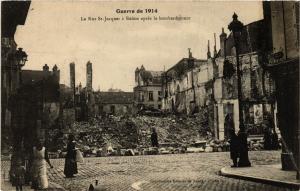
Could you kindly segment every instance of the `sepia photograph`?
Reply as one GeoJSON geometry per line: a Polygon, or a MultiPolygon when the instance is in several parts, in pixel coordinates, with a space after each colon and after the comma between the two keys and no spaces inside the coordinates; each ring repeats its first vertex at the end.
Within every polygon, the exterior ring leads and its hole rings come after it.
{"type": "Polygon", "coordinates": [[[216,191],[300,191],[300,146],[299,99],[299,1],[253,1],[151,0],[147,1],[135,0],[118,1],[114,0],[15,1],[1,0],[1,178],[0,191],[216,191]]]}

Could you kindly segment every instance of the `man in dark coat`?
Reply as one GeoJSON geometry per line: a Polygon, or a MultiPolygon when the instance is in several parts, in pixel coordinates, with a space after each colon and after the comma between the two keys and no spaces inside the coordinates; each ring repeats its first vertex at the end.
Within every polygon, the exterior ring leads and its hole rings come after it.
{"type": "Polygon", "coordinates": [[[230,156],[233,162],[232,168],[233,167],[237,167],[238,165],[237,161],[239,157],[239,151],[240,147],[239,143],[239,139],[235,132],[234,127],[234,122],[231,114],[227,114],[225,118],[225,128],[229,135],[230,141],[230,156]]]}
{"type": "Polygon", "coordinates": [[[272,129],[272,137],[271,135],[272,143],[272,149],[276,150],[279,149],[279,145],[278,136],[275,130],[276,129],[272,129]]]}
{"type": "Polygon", "coordinates": [[[264,133],[264,139],[263,137],[264,141],[264,149],[267,150],[271,150],[272,148],[272,136],[271,129],[267,126],[266,128],[265,126],[264,133]]]}
{"type": "Polygon", "coordinates": [[[158,138],[155,128],[152,129],[151,139],[152,147],[158,147],[158,138]]]}
{"type": "Polygon", "coordinates": [[[239,139],[235,132],[233,128],[232,127],[229,131],[230,135],[230,156],[233,162],[232,168],[233,167],[238,167],[238,165],[237,161],[239,157],[240,143],[239,139]]]}

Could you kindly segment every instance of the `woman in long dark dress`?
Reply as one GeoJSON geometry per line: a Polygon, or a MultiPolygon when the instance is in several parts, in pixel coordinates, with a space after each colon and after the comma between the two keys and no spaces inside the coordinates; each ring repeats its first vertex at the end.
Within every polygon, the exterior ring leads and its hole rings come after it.
{"type": "Polygon", "coordinates": [[[155,128],[152,129],[151,139],[152,147],[158,147],[158,138],[155,128]]]}
{"type": "Polygon", "coordinates": [[[67,149],[67,153],[65,158],[65,162],[64,173],[67,178],[73,177],[75,176],[73,175],[78,173],[77,169],[76,154],[75,144],[74,137],[73,135],[69,135],[68,140],[67,149]]]}
{"type": "Polygon", "coordinates": [[[230,136],[230,156],[233,162],[233,165],[230,167],[238,167],[238,161],[237,161],[239,157],[240,146],[239,143],[239,139],[235,132],[233,128],[229,130],[230,136]]]}
{"type": "Polygon", "coordinates": [[[229,134],[230,141],[229,139],[230,145],[230,156],[233,162],[233,163],[232,167],[236,167],[238,166],[238,162],[237,161],[239,157],[239,139],[235,132],[234,126],[234,122],[232,116],[232,114],[227,114],[225,118],[225,128],[227,133],[227,137],[229,134]]]}

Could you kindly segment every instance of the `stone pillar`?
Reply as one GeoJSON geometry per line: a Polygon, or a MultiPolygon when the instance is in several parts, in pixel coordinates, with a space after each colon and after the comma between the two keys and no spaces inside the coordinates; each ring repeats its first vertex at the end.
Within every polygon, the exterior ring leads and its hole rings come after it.
{"type": "Polygon", "coordinates": [[[219,136],[219,140],[224,140],[224,114],[223,103],[218,103],[218,125],[219,129],[218,134],[219,132],[218,138],[219,136]]]}
{"type": "Polygon", "coordinates": [[[233,101],[234,107],[233,105],[234,109],[234,112],[233,110],[234,116],[234,126],[236,134],[238,133],[239,129],[239,122],[240,124],[239,119],[239,103],[237,99],[233,101]]]}
{"type": "Polygon", "coordinates": [[[93,75],[92,70],[92,64],[89,60],[88,63],[86,65],[86,86],[88,91],[92,91],[92,73],[93,75]]]}
{"type": "Polygon", "coordinates": [[[71,63],[70,64],[70,87],[72,91],[72,97],[74,103],[75,101],[75,63],[73,62],[71,63]]]}

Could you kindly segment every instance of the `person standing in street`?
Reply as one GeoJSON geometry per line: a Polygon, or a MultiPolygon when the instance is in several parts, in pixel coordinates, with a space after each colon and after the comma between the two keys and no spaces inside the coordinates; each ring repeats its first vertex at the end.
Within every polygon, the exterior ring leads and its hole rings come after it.
{"type": "Polygon", "coordinates": [[[271,135],[272,143],[272,149],[274,150],[278,150],[279,149],[279,145],[278,136],[275,130],[276,129],[272,129],[272,137],[271,135]]]}
{"type": "Polygon", "coordinates": [[[75,149],[76,143],[73,135],[69,135],[68,140],[67,149],[67,153],[65,159],[64,173],[67,179],[75,176],[73,175],[78,173],[77,169],[76,154],[76,147],[75,149]]]}
{"type": "Polygon", "coordinates": [[[151,140],[152,146],[153,147],[158,147],[158,138],[155,128],[152,128],[151,140]]]}
{"type": "Polygon", "coordinates": [[[230,139],[229,141],[230,145],[230,156],[233,162],[232,168],[233,167],[238,167],[239,149],[239,139],[235,132],[234,126],[234,122],[233,119],[232,114],[227,114],[225,118],[225,123],[224,125],[230,139]]]}
{"type": "Polygon", "coordinates": [[[271,128],[268,126],[267,125],[264,129],[264,138],[263,136],[264,144],[264,149],[267,150],[271,150],[272,148],[272,135],[271,128]]]}
{"type": "Polygon", "coordinates": [[[230,130],[229,128],[230,140],[230,156],[233,162],[233,165],[230,167],[238,167],[239,150],[239,139],[235,132],[235,131],[232,127],[230,130]]]}

